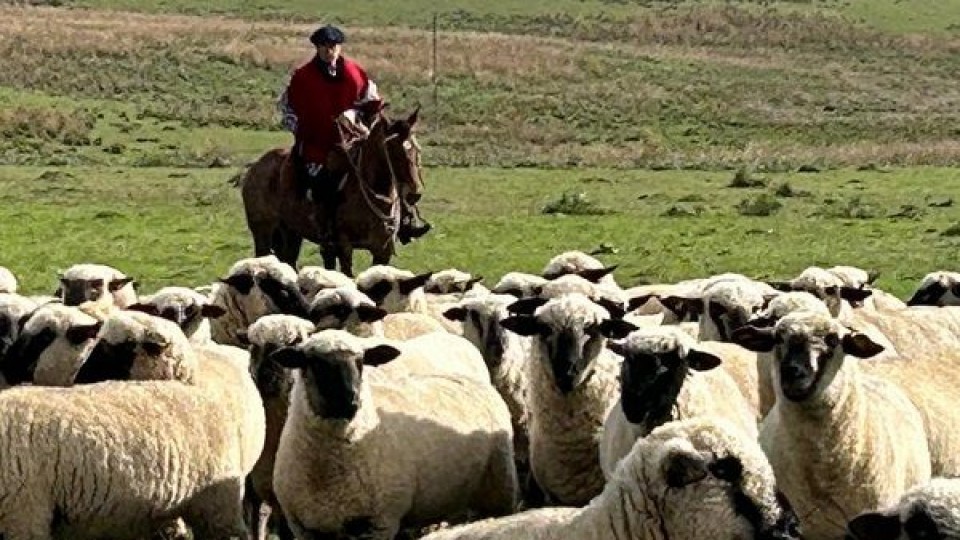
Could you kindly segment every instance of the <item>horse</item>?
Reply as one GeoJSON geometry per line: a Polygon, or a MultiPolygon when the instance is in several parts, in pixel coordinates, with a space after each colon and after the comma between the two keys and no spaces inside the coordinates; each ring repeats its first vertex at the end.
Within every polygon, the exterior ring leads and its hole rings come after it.
{"type": "Polygon", "coordinates": [[[365,249],[371,253],[373,264],[387,264],[396,252],[395,245],[403,204],[412,209],[422,196],[423,186],[419,146],[412,132],[420,113],[418,108],[406,118],[391,121],[382,110],[373,118],[367,136],[355,141],[348,149],[344,144],[333,151],[329,165],[335,170],[346,170],[339,189],[340,202],[336,210],[334,238],[325,238],[323,224],[327,218],[324,210],[301,195],[289,148],[275,148],[268,151],[232,180],[231,184],[240,187],[248,228],[253,238],[255,256],[272,254],[295,268],[304,238],[319,245],[325,269],[335,270],[338,261],[342,273],[353,277],[353,249],[365,249]]]}

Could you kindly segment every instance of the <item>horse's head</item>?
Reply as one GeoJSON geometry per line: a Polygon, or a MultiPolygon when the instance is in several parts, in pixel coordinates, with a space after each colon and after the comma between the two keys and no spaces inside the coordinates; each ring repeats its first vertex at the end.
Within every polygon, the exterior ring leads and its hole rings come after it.
{"type": "Polygon", "coordinates": [[[382,144],[390,164],[391,171],[395,176],[399,193],[408,204],[415,204],[422,196],[424,186],[421,173],[421,150],[413,132],[418,119],[419,106],[408,117],[395,120],[391,120],[382,113],[371,130],[370,138],[376,140],[382,144]]]}

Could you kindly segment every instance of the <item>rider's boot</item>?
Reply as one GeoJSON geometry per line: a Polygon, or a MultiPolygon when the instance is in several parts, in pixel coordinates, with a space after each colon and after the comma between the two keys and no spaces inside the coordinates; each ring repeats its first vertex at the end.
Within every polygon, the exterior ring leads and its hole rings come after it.
{"type": "Polygon", "coordinates": [[[397,237],[401,244],[407,244],[414,239],[421,237],[431,230],[432,225],[421,217],[417,208],[413,205],[401,204],[402,214],[399,228],[397,233],[397,237]]]}

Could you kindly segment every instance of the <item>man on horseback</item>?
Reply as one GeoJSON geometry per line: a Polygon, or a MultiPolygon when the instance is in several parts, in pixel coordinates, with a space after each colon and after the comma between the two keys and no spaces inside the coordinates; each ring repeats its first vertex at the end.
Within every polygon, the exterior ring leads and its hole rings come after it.
{"type": "MultiPolygon", "coordinates": [[[[299,185],[307,199],[324,205],[328,231],[331,236],[334,229],[340,183],[347,171],[333,167],[329,156],[338,143],[347,143],[349,139],[364,136],[369,133],[361,118],[377,114],[384,106],[374,83],[359,64],[341,54],[345,37],[341,29],[328,25],[320,28],[311,34],[310,40],[317,50],[315,56],[294,71],[278,102],[284,128],[293,133],[295,141],[291,154],[299,185]]],[[[418,224],[405,204],[398,235],[403,240],[421,237],[432,227],[426,222],[418,224]]]]}

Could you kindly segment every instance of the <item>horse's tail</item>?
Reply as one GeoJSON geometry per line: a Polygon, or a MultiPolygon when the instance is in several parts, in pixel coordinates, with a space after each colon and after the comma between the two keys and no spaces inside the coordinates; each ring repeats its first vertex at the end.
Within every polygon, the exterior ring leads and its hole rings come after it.
{"type": "Polygon", "coordinates": [[[232,176],[227,180],[227,183],[232,186],[238,188],[243,186],[244,181],[248,174],[250,170],[257,161],[253,161],[248,163],[238,172],[232,176]]]}

